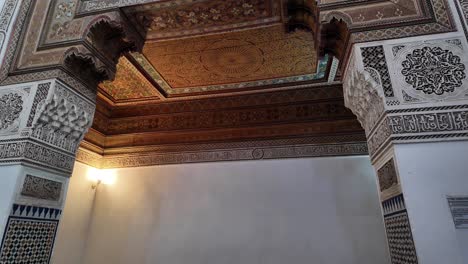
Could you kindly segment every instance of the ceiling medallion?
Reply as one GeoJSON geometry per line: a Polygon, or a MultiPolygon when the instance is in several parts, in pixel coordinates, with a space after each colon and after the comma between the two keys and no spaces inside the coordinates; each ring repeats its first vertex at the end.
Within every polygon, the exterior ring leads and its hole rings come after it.
{"type": "Polygon", "coordinates": [[[247,41],[236,39],[224,39],[211,43],[211,44],[209,49],[203,51],[200,56],[200,60],[204,68],[209,71],[221,76],[225,76],[233,78],[246,77],[258,71],[263,64],[264,60],[262,51],[255,45],[247,41]]]}

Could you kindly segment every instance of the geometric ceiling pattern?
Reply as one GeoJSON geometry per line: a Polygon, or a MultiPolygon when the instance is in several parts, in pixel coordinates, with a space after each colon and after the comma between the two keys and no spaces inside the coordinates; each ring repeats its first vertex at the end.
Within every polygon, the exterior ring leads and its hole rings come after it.
{"type": "MultiPolygon", "coordinates": [[[[243,91],[251,91],[292,84],[324,81],[332,59],[325,56],[318,59],[313,34],[305,32],[287,32],[285,25],[288,20],[286,2],[281,0],[166,0],[125,7],[121,9],[138,33],[146,40],[142,53],[127,54],[128,61],[124,61],[117,71],[129,71],[129,73],[118,73],[115,84],[101,84],[101,93],[116,103],[126,101],[148,100],[203,95],[230,94],[243,91]],[[143,85],[137,86],[133,80],[143,77],[147,79],[143,85]]],[[[355,30],[365,31],[355,34],[357,39],[374,34],[377,38],[381,33],[390,38],[401,31],[378,30],[382,27],[393,27],[397,24],[405,25],[412,22],[423,25],[424,21],[429,22],[435,14],[442,17],[438,23],[447,24],[443,19],[443,0],[433,0],[435,9],[431,10],[430,1],[420,0],[401,0],[397,1],[377,0],[354,1],[342,0],[323,0],[319,2],[320,10],[320,18],[324,24],[334,14],[338,14],[355,30]]],[[[425,30],[439,25],[427,24],[420,29],[425,30]]]]}
{"type": "MultiPolygon", "coordinates": [[[[319,21],[322,30],[317,34],[300,30],[291,30],[292,21],[299,21],[284,0],[171,0],[151,2],[111,0],[114,2],[143,3],[120,8],[135,30],[145,41],[142,52],[127,54],[119,60],[115,81],[100,84],[100,95],[92,129],[86,136],[87,148],[106,156],[127,155],[126,162],[143,153],[157,152],[163,158],[185,152],[191,157],[202,151],[213,150],[214,159],[225,155],[234,145],[243,150],[265,146],[275,147],[308,144],[340,144],[348,142],[365,142],[365,134],[356,118],[344,105],[342,86],[339,82],[342,73],[338,63],[345,66],[351,43],[449,31],[452,27],[446,11],[446,0],[322,0],[319,4],[319,21]],[[343,23],[345,34],[340,30],[343,23]]],[[[288,152],[301,152],[300,148],[288,148],[288,152]]],[[[144,154],[144,159],[152,160],[152,156],[144,154]]],[[[290,0],[295,4],[304,2],[290,0]]]]}
{"type": "Polygon", "coordinates": [[[116,79],[112,82],[106,82],[101,85],[102,93],[111,97],[114,102],[134,100],[153,100],[162,95],[166,97],[217,93],[225,91],[230,92],[282,84],[310,81],[323,78],[325,74],[329,61],[328,55],[318,61],[314,38],[310,32],[298,31],[287,33],[282,23],[263,27],[223,33],[195,36],[189,38],[160,41],[146,41],[142,53],[131,53],[118,62],[116,79]]]}
{"type": "Polygon", "coordinates": [[[317,59],[313,35],[305,31],[294,32],[289,34],[285,30],[283,25],[271,26],[236,32],[196,37],[187,39],[182,41],[176,40],[161,42],[147,42],[142,52],[155,68],[173,89],[182,89],[187,87],[204,86],[244,82],[315,74],[317,65],[317,59]]]}
{"type": "Polygon", "coordinates": [[[119,60],[114,81],[106,81],[100,84],[102,92],[111,97],[115,101],[145,99],[159,99],[159,94],[151,82],[123,55],[119,60]]]}
{"type": "Polygon", "coordinates": [[[136,29],[146,40],[142,53],[131,53],[119,62],[115,81],[102,83],[100,93],[115,103],[143,100],[153,100],[159,97],[173,97],[216,94],[222,92],[231,92],[260,89],[270,86],[316,80],[324,77],[329,60],[327,56],[319,63],[313,34],[305,31],[287,32],[284,24],[282,0],[172,0],[128,7],[121,9],[136,29]]]}

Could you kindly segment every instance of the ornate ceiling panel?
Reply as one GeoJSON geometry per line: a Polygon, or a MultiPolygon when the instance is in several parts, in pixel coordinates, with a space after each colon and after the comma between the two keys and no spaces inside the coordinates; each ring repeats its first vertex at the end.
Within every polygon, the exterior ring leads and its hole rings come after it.
{"type": "Polygon", "coordinates": [[[193,100],[184,100],[147,103],[137,106],[117,106],[109,113],[100,113],[99,108],[95,116],[93,128],[86,137],[87,141],[97,145],[107,151],[118,152],[126,151],[130,148],[143,148],[139,151],[157,146],[184,146],[196,144],[215,143],[229,144],[235,142],[281,139],[288,141],[311,138],[326,138],[333,137],[335,143],[358,141],[365,137],[361,127],[352,113],[344,107],[342,89],[341,85],[325,85],[322,86],[271,92],[266,92],[244,95],[218,97],[193,100]]]}
{"type": "Polygon", "coordinates": [[[150,81],[125,57],[121,57],[117,66],[117,71],[115,79],[112,81],[106,81],[100,85],[101,91],[112,98],[114,102],[125,100],[154,99],[159,99],[160,94],[150,81]]]}
{"type": "Polygon", "coordinates": [[[187,96],[196,94],[206,95],[222,92],[232,93],[237,91],[254,90],[292,83],[298,84],[313,81],[323,80],[326,75],[330,60],[329,56],[324,57],[318,62],[313,37],[310,33],[302,31],[287,33],[282,25],[272,26],[219,34],[194,37],[182,40],[159,41],[146,43],[143,53],[131,53],[119,61],[117,68],[117,75],[115,81],[102,83],[101,88],[102,94],[115,103],[158,99],[158,97],[187,96]]]}
{"type": "Polygon", "coordinates": [[[315,74],[317,67],[317,58],[312,34],[305,32],[286,33],[283,25],[274,26],[236,32],[205,36],[187,39],[183,41],[176,40],[161,42],[149,42],[145,45],[143,53],[163,78],[172,88],[177,89],[190,87],[237,83],[249,81],[270,79],[315,74]]]}
{"type": "MultiPolygon", "coordinates": [[[[366,25],[381,25],[392,22],[408,22],[417,19],[423,18],[427,15],[429,10],[427,4],[418,0],[404,0],[400,1],[377,1],[374,3],[367,4],[365,8],[364,7],[342,2],[339,7],[337,6],[330,10],[325,9],[321,14],[323,18],[328,16],[332,12],[336,14],[340,13],[342,17],[346,19],[350,26],[352,25],[353,28],[366,25]]],[[[329,1],[328,4],[336,4],[335,1],[329,1]]]]}
{"type": "Polygon", "coordinates": [[[124,11],[129,18],[135,25],[140,34],[148,39],[161,39],[181,37],[212,32],[217,32],[274,23],[281,21],[281,15],[280,0],[200,0],[176,0],[174,1],[167,1],[125,8],[124,11]]]}
{"type": "MultiPolygon", "coordinates": [[[[89,137],[106,147],[119,148],[152,145],[224,144],[243,141],[280,140],[329,136],[340,137],[336,142],[365,137],[355,117],[342,106],[342,95],[305,100],[308,91],[318,92],[309,83],[323,81],[328,64],[327,57],[317,65],[316,49],[310,35],[298,32],[286,34],[280,0],[40,0],[25,0],[20,2],[15,30],[6,48],[5,61],[0,71],[1,79],[3,85],[52,78],[65,79],[92,100],[95,93],[80,83],[83,72],[72,71],[73,77],[62,71],[65,53],[72,51],[75,58],[80,58],[96,69],[107,68],[114,72],[114,56],[107,56],[109,50],[116,45],[103,46],[99,38],[90,38],[89,31],[103,21],[122,32],[141,49],[143,41],[148,41],[143,54],[136,53],[121,60],[117,68],[116,81],[102,85],[101,92],[108,97],[106,102],[126,102],[127,109],[120,108],[123,104],[100,106],[96,114],[94,134],[89,137]],[[224,101],[209,109],[204,108],[215,104],[211,99],[221,97],[224,101]],[[157,99],[149,104],[140,100],[157,99]],[[193,95],[205,98],[199,101],[194,99],[193,95]],[[131,111],[141,111],[139,115],[133,115],[131,111]],[[295,98],[290,101],[280,101],[284,98],[295,98]],[[21,32],[22,24],[29,25],[21,32]],[[146,109],[162,111],[156,113],[146,109]],[[222,91],[227,93],[213,95],[222,91]]],[[[348,48],[353,43],[455,31],[447,0],[321,0],[321,22],[326,23],[334,18],[343,20],[350,32],[348,48]]],[[[322,90],[330,90],[330,84],[322,84],[322,90]]],[[[319,95],[328,95],[322,91],[319,95]]]]}

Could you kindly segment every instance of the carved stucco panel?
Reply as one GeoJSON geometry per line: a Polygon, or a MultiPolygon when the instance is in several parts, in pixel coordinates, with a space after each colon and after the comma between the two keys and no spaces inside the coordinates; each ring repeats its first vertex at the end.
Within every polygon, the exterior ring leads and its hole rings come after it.
{"type": "Polygon", "coordinates": [[[65,175],[51,171],[46,171],[40,168],[29,167],[25,167],[20,180],[21,184],[16,187],[15,202],[21,204],[50,207],[59,208],[63,208],[65,201],[67,188],[69,180],[65,175]]]}
{"type": "Polygon", "coordinates": [[[47,100],[42,101],[34,118],[32,136],[46,143],[73,153],[75,153],[80,142],[91,125],[94,116],[95,104],[74,92],[73,89],[60,82],[55,81],[47,100]]]}
{"type": "Polygon", "coordinates": [[[466,41],[460,38],[448,39],[423,41],[408,43],[402,43],[387,47],[388,53],[392,56],[390,65],[392,81],[395,84],[396,92],[402,104],[415,104],[459,100],[467,98],[468,88],[468,83],[467,70],[468,61],[466,41]]]}
{"type": "Polygon", "coordinates": [[[357,117],[368,135],[372,129],[381,118],[385,110],[383,95],[383,83],[382,78],[377,70],[369,67],[364,69],[360,54],[357,49],[356,49],[349,61],[349,63],[343,83],[344,96],[345,106],[351,110],[357,117]]]}
{"type": "Polygon", "coordinates": [[[28,108],[30,95],[31,91],[31,86],[26,86],[14,87],[0,89],[0,136],[4,136],[13,134],[18,133],[20,129],[24,127],[28,113],[29,109],[28,108]]]}

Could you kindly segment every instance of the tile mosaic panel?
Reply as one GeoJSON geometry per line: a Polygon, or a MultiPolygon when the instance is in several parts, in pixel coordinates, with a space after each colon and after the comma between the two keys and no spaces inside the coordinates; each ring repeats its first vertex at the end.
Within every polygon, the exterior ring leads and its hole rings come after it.
{"type": "Polygon", "coordinates": [[[447,198],[450,208],[454,222],[455,228],[458,229],[468,229],[468,196],[449,196],[447,198]]]}
{"type": "Polygon", "coordinates": [[[49,263],[54,243],[56,231],[59,222],[55,220],[42,220],[10,217],[7,226],[1,250],[0,261],[1,264],[21,264],[25,263],[32,264],[42,264],[49,263]]]}
{"type": "Polygon", "coordinates": [[[0,249],[0,264],[45,264],[49,263],[53,248],[61,210],[59,209],[31,206],[14,204],[9,217],[0,249]]]}
{"type": "Polygon", "coordinates": [[[387,64],[383,46],[374,46],[372,47],[365,47],[361,49],[363,58],[364,67],[371,68],[375,70],[379,73],[385,97],[394,97],[394,93],[387,64]]]}
{"type": "Polygon", "coordinates": [[[400,195],[382,202],[383,211],[388,243],[390,251],[391,261],[392,264],[417,264],[418,260],[412,234],[409,220],[404,201],[403,195],[400,195]]]}

